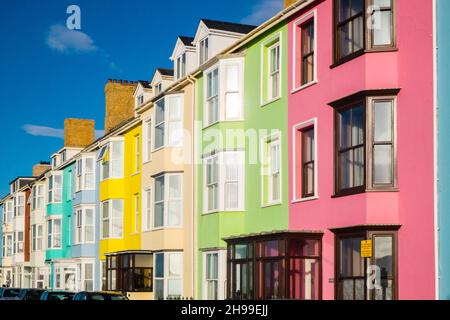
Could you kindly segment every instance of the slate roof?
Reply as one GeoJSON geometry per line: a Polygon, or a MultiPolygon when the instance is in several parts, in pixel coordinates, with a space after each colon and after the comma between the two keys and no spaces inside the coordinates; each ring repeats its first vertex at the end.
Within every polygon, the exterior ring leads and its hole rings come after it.
{"type": "Polygon", "coordinates": [[[162,75],[167,76],[174,76],[174,69],[157,68],[156,70],[159,71],[162,75]]]}
{"type": "Polygon", "coordinates": [[[256,28],[258,27],[256,26],[243,24],[235,23],[220,21],[206,19],[202,19],[203,23],[210,29],[213,29],[226,31],[244,34],[248,34],[249,33],[256,28]]]}
{"type": "Polygon", "coordinates": [[[192,43],[194,41],[194,37],[182,36],[177,37],[181,40],[184,45],[189,46],[193,46],[192,43]]]}
{"type": "Polygon", "coordinates": [[[138,81],[144,88],[148,89],[151,89],[151,83],[149,81],[140,80],[138,81]]]}

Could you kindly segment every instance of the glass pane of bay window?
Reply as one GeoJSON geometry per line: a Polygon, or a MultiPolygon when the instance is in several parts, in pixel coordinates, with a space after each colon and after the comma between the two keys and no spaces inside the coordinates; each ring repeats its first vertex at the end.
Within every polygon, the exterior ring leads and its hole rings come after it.
{"type": "Polygon", "coordinates": [[[242,107],[241,101],[241,97],[239,93],[240,92],[228,92],[230,93],[226,93],[225,97],[226,103],[226,109],[225,111],[226,115],[226,119],[236,119],[240,118],[241,107],[242,107]]]}
{"type": "Polygon", "coordinates": [[[182,175],[171,175],[168,177],[169,183],[169,188],[168,211],[168,225],[173,227],[174,226],[181,226],[182,214],[182,175]]]}
{"type": "Polygon", "coordinates": [[[155,179],[155,216],[154,227],[156,228],[165,226],[164,225],[164,199],[165,177],[161,176],[155,179]]]}
{"type": "Polygon", "coordinates": [[[373,150],[374,154],[374,184],[392,184],[392,145],[375,145],[373,150]]]}
{"type": "Polygon", "coordinates": [[[182,122],[182,116],[183,112],[182,99],[179,95],[175,97],[168,97],[169,105],[169,124],[168,141],[169,145],[173,146],[177,146],[181,144],[183,136],[183,132],[182,131],[183,127],[182,122]]]}
{"type": "Polygon", "coordinates": [[[392,101],[374,101],[374,141],[379,142],[383,142],[392,141],[392,101]]]}

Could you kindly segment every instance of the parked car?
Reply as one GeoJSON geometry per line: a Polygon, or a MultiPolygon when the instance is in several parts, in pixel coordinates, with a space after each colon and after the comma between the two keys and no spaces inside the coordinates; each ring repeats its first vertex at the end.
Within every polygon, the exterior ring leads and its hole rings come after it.
{"type": "Polygon", "coordinates": [[[31,301],[41,300],[40,299],[41,295],[47,290],[43,289],[21,289],[17,297],[16,296],[16,300],[31,301]]]}
{"type": "Polygon", "coordinates": [[[4,287],[0,288],[0,300],[15,300],[18,295],[19,295],[20,291],[20,289],[16,288],[7,288],[4,287]]]}
{"type": "Polygon", "coordinates": [[[46,301],[55,300],[72,300],[75,294],[76,293],[64,291],[46,291],[44,292],[43,292],[40,298],[40,300],[48,300],[46,301]]]}
{"type": "Polygon", "coordinates": [[[73,300],[82,301],[120,301],[129,300],[127,297],[119,293],[103,292],[79,292],[74,296],[73,300]]]}

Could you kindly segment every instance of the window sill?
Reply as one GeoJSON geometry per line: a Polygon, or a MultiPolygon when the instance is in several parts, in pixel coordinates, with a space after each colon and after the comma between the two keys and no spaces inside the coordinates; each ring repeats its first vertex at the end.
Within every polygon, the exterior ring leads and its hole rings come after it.
{"type": "Polygon", "coordinates": [[[153,232],[168,230],[184,229],[183,228],[182,226],[177,226],[179,227],[162,227],[151,229],[153,230],[146,231],[146,233],[153,232]]]}
{"type": "Polygon", "coordinates": [[[339,66],[357,58],[367,53],[371,53],[392,52],[397,52],[399,48],[389,47],[381,47],[379,48],[363,49],[340,59],[334,63],[330,66],[330,69],[333,69],[339,66]]]}
{"type": "Polygon", "coordinates": [[[313,197],[309,197],[300,199],[296,199],[292,200],[292,204],[307,202],[318,200],[319,200],[319,196],[311,196],[313,197]]]}
{"type": "Polygon", "coordinates": [[[221,121],[216,121],[210,124],[206,124],[208,125],[203,126],[202,130],[204,130],[216,125],[217,124],[221,123],[219,122],[221,121]]]}
{"type": "Polygon", "coordinates": [[[136,175],[140,175],[141,172],[139,171],[140,172],[136,172],[131,175],[131,177],[138,176],[136,175]]]}
{"type": "Polygon", "coordinates": [[[276,206],[278,206],[282,205],[282,204],[281,200],[280,202],[276,202],[264,205],[261,205],[261,208],[268,208],[276,206]]]}
{"type": "Polygon", "coordinates": [[[152,159],[148,160],[147,160],[142,163],[142,165],[144,165],[148,164],[152,162],[152,159]]]}
{"type": "Polygon", "coordinates": [[[281,95],[280,97],[275,98],[262,103],[260,106],[262,108],[263,108],[273,103],[282,99],[281,95]]]}
{"type": "Polygon", "coordinates": [[[202,213],[203,216],[217,214],[221,211],[219,210],[214,210],[212,211],[207,211],[202,213]]]}
{"type": "Polygon", "coordinates": [[[338,198],[355,195],[369,193],[395,193],[399,192],[399,188],[390,188],[380,189],[382,188],[374,189],[366,189],[356,188],[337,193],[331,196],[331,198],[338,198]]]}
{"type": "Polygon", "coordinates": [[[294,88],[291,92],[291,94],[294,94],[300,91],[302,91],[308,88],[317,84],[318,84],[318,80],[317,79],[313,80],[313,81],[301,86],[297,88],[294,88]]]}

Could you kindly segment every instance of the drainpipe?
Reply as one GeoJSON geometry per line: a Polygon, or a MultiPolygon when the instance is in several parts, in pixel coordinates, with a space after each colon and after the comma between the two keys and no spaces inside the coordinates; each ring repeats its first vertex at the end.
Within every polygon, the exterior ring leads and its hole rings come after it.
{"type": "Polygon", "coordinates": [[[196,186],[197,175],[196,174],[197,170],[195,161],[196,157],[195,156],[197,151],[195,117],[196,99],[197,79],[191,75],[186,78],[192,85],[193,88],[191,109],[192,123],[192,140],[191,153],[192,172],[193,176],[191,180],[192,180],[192,204],[193,202],[192,211],[192,247],[193,251],[192,256],[192,267],[191,278],[193,289],[193,298],[196,299],[197,297],[197,276],[198,272],[197,268],[197,260],[198,256],[197,249],[197,222],[196,215],[197,202],[195,186],[196,186]]]}
{"type": "Polygon", "coordinates": [[[438,55],[437,32],[437,5],[436,0],[433,0],[432,4],[433,8],[433,78],[434,83],[433,88],[433,99],[434,103],[433,108],[434,152],[434,222],[435,228],[434,232],[435,250],[435,286],[436,290],[435,295],[438,301],[440,297],[440,239],[439,235],[440,231],[439,214],[439,160],[438,158],[439,154],[439,132],[438,128],[439,124],[439,115],[438,92],[438,55]]]}

